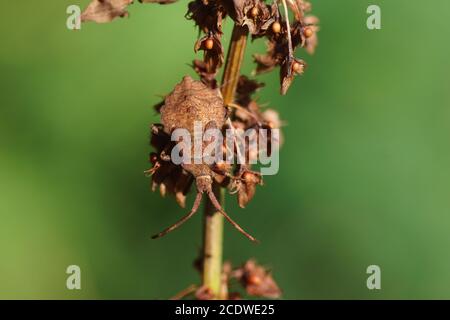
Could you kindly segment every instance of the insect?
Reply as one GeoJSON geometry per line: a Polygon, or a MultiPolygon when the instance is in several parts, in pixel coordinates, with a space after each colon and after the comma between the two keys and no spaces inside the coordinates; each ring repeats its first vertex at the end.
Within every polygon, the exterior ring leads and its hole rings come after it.
{"type": "MultiPolygon", "coordinates": [[[[161,116],[161,120],[165,133],[170,134],[176,129],[186,129],[192,138],[194,135],[194,122],[201,122],[203,127],[209,127],[222,128],[226,122],[227,110],[224,104],[220,91],[217,89],[211,89],[201,82],[193,80],[190,76],[185,76],[182,81],[175,88],[172,93],[167,96],[160,110],[161,116]]],[[[161,237],[174,230],[180,226],[194,215],[197,211],[200,205],[203,195],[206,194],[213,205],[235,228],[245,236],[252,241],[257,241],[254,237],[249,234],[224,211],[212,190],[212,185],[214,180],[215,174],[210,165],[203,162],[197,163],[191,162],[182,164],[183,169],[191,174],[195,178],[197,193],[191,211],[175,223],[152,237],[153,239],[161,237]]]]}

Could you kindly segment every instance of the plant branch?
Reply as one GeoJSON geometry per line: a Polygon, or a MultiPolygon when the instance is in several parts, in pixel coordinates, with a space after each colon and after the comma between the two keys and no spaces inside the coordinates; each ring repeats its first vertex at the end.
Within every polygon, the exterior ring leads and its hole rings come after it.
{"type": "MultiPolygon", "coordinates": [[[[211,294],[217,299],[226,299],[227,297],[221,296],[222,250],[223,252],[223,216],[215,208],[208,198],[205,205],[203,232],[203,248],[202,285],[210,290],[211,294]]],[[[248,28],[235,25],[233,29],[232,35],[222,80],[222,84],[221,89],[225,107],[234,102],[234,98],[240,74],[240,70],[243,60],[248,33],[248,28]]],[[[215,183],[213,186],[213,192],[223,208],[224,207],[225,189],[215,183]]]]}

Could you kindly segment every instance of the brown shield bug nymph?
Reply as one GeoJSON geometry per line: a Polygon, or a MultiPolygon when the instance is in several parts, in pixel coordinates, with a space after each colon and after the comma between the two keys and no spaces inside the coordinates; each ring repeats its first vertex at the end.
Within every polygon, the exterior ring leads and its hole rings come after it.
{"type": "MultiPolygon", "coordinates": [[[[161,117],[161,121],[164,133],[170,136],[175,129],[184,129],[188,131],[191,137],[194,137],[194,127],[195,123],[201,123],[204,128],[209,127],[217,128],[221,130],[226,122],[227,114],[227,110],[223,102],[222,96],[219,89],[212,89],[208,87],[202,82],[193,80],[190,76],[185,76],[182,81],[175,88],[165,99],[164,103],[160,109],[161,117]]],[[[191,211],[177,222],[151,238],[158,238],[163,236],[177,228],[194,215],[197,211],[201,202],[202,196],[205,192],[209,199],[214,206],[235,228],[252,241],[256,241],[256,239],[245,231],[233,220],[228,215],[223,209],[217,199],[212,190],[212,185],[214,180],[215,174],[212,169],[213,165],[205,163],[203,160],[195,163],[193,158],[190,162],[181,164],[183,170],[192,175],[196,183],[197,194],[191,211]]]]}

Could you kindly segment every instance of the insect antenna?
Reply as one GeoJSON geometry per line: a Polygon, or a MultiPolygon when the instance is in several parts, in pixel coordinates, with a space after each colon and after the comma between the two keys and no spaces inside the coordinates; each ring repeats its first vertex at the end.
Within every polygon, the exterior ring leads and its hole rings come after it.
{"type": "Polygon", "coordinates": [[[259,242],[259,241],[248,233],[238,224],[230,217],[227,214],[223,209],[212,191],[208,191],[207,193],[209,197],[209,198],[214,206],[231,224],[240,232],[246,237],[252,241],[255,242],[259,242]]]}
{"type": "Polygon", "coordinates": [[[202,193],[198,192],[195,199],[194,203],[190,212],[174,224],[157,234],[152,236],[152,239],[156,239],[162,237],[180,226],[185,222],[191,218],[197,211],[200,205],[202,197],[202,193]]]}

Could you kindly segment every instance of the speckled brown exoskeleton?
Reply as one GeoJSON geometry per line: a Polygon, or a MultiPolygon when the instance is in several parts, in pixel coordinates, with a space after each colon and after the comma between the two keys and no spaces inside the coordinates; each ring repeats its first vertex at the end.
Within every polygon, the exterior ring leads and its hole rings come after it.
{"type": "MultiPolygon", "coordinates": [[[[165,99],[164,104],[160,109],[161,117],[161,121],[165,132],[170,136],[175,129],[186,129],[192,138],[194,135],[194,125],[196,121],[201,123],[203,128],[212,127],[220,129],[224,126],[227,115],[227,110],[223,102],[222,96],[219,89],[212,89],[208,87],[202,82],[193,80],[190,76],[185,76],[182,81],[175,88],[165,99]]],[[[212,190],[212,185],[214,180],[215,174],[211,166],[203,161],[196,163],[190,160],[190,163],[183,163],[182,167],[194,177],[196,182],[197,194],[191,211],[177,222],[159,233],[153,236],[153,238],[159,238],[174,230],[194,215],[197,211],[201,202],[202,196],[205,192],[214,206],[235,228],[252,241],[257,241],[254,237],[249,234],[232,219],[228,215],[223,209],[217,199],[212,190]]]]}

